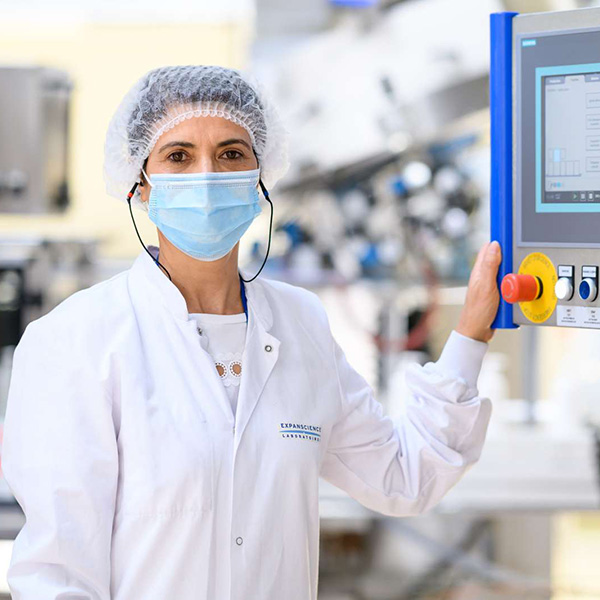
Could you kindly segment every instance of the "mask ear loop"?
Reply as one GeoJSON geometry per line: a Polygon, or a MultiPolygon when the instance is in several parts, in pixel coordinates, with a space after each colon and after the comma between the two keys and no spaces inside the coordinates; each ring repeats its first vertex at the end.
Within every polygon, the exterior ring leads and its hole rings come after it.
{"type": "MultiPolygon", "coordinates": [[[[268,258],[270,249],[272,233],[273,215],[273,204],[270,198],[269,193],[262,181],[259,177],[259,185],[263,194],[264,198],[269,202],[270,206],[270,215],[269,234],[267,251],[262,264],[260,268],[256,274],[252,278],[247,280],[243,278],[240,273],[240,278],[246,283],[250,282],[257,278],[263,269],[265,265],[268,258]]],[[[255,155],[257,159],[257,163],[259,163],[258,156],[256,156],[256,152],[254,151],[255,155]]]]}
{"type": "MultiPolygon", "coordinates": [[[[131,200],[137,188],[141,181],[137,180],[130,191],[127,196],[127,201],[129,208],[134,227],[138,238],[143,247],[155,263],[156,265],[161,267],[165,271],[171,282],[173,281],[167,269],[153,256],[143,242],[140,235],[136,225],[132,210],[131,204],[131,200]]],[[[149,179],[142,167],[147,182],[150,183],[149,179]]]]}
{"type": "Polygon", "coordinates": [[[145,171],[143,167],[141,169],[143,174],[144,174],[146,180],[151,187],[153,187],[154,183],[153,185],[148,175],[145,171]]]}

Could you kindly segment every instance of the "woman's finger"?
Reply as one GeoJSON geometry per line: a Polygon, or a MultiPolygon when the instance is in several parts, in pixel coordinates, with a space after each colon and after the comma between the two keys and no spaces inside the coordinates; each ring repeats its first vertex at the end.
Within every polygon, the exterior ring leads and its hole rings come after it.
{"type": "Polygon", "coordinates": [[[484,270],[483,276],[488,281],[493,281],[494,286],[502,256],[500,245],[494,241],[488,247],[484,257],[483,263],[481,268],[484,270]]]}

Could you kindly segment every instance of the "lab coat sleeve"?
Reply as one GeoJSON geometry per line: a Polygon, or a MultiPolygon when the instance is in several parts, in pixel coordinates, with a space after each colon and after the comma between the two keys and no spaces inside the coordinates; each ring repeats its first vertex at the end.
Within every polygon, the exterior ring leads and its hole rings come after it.
{"type": "Polygon", "coordinates": [[[26,522],[15,540],[7,579],[14,600],[110,600],[110,551],[118,468],[117,444],[109,397],[99,375],[100,366],[88,359],[89,353],[77,348],[64,332],[52,331],[34,321],[28,325],[15,351],[6,412],[2,453],[2,468],[8,486],[25,513],[26,522]]]}
{"type": "Polygon", "coordinates": [[[415,364],[407,371],[407,383],[410,393],[404,404],[406,410],[396,422],[384,414],[383,407],[374,397],[371,387],[349,364],[337,341],[333,342],[341,406],[339,418],[332,428],[321,467],[321,476],[372,510],[391,516],[405,516],[421,513],[436,504],[480,456],[491,412],[490,400],[478,397],[476,383],[487,345],[452,332],[438,361],[422,366],[415,364]]]}

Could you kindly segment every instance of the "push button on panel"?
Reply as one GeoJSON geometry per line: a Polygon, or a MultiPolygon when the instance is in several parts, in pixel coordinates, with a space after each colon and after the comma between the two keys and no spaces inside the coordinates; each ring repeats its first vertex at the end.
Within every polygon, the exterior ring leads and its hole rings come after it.
{"type": "Polygon", "coordinates": [[[558,299],[562,301],[569,301],[573,298],[574,292],[574,267],[571,265],[558,265],[558,274],[559,278],[555,285],[555,293],[558,299]]]}
{"type": "Polygon", "coordinates": [[[597,296],[597,284],[595,280],[591,278],[586,278],[580,283],[579,290],[579,295],[582,300],[591,302],[595,300],[597,296]]]}
{"type": "Polygon", "coordinates": [[[507,302],[511,304],[519,302],[529,302],[540,298],[543,292],[543,287],[540,278],[532,275],[522,274],[509,274],[503,278],[501,286],[501,291],[503,299],[507,302]]]}
{"type": "Polygon", "coordinates": [[[511,304],[518,304],[518,308],[526,319],[534,323],[542,323],[549,319],[553,313],[557,302],[557,297],[555,293],[555,287],[558,279],[556,269],[549,257],[539,252],[533,252],[525,257],[521,263],[517,274],[506,275],[502,280],[501,291],[503,300],[511,304]]]}
{"type": "Polygon", "coordinates": [[[555,294],[559,300],[568,301],[572,299],[574,294],[574,289],[572,279],[564,277],[559,279],[555,285],[555,294]]]}
{"type": "Polygon", "coordinates": [[[591,302],[595,301],[598,295],[598,266],[582,266],[582,279],[579,288],[579,295],[581,299],[587,302],[591,302]]]}

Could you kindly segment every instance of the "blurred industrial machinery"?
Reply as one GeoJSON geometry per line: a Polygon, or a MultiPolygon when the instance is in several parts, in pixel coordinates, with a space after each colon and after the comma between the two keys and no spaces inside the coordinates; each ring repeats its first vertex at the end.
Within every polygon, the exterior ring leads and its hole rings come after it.
{"type": "Polygon", "coordinates": [[[39,214],[62,212],[67,208],[69,201],[67,178],[69,127],[69,113],[72,85],[71,79],[64,71],[38,66],[0,66],[0,141],[0,212],[39,214]]]}

